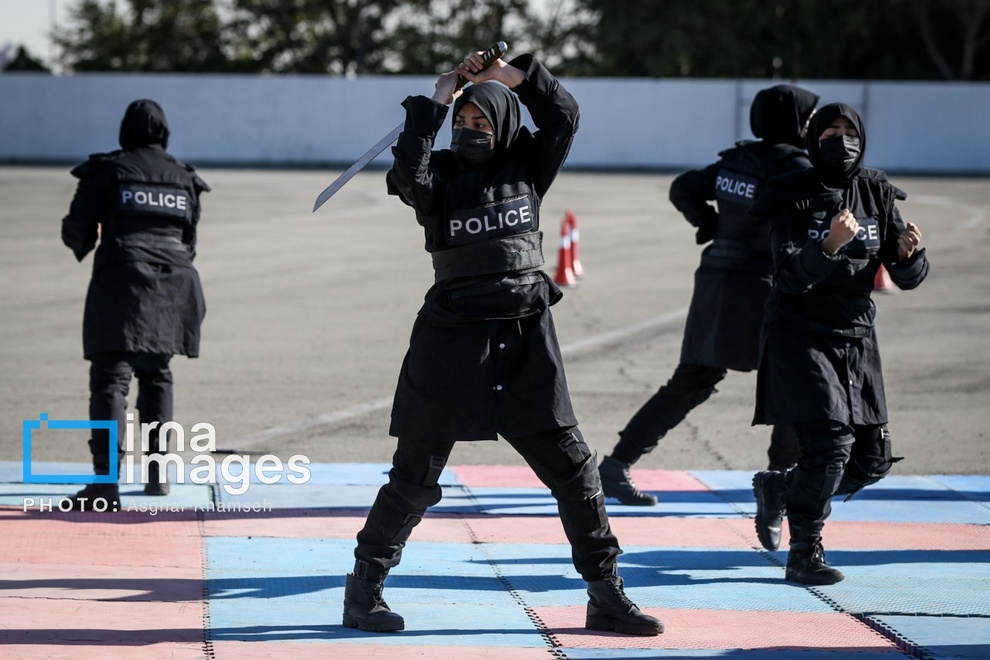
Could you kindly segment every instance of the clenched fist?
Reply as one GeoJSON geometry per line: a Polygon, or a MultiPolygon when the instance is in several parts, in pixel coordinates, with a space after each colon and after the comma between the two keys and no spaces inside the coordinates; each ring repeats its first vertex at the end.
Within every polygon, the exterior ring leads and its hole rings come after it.
{"type": "Polygon", "coordinates": [[[910,222],[907,223],[905,231],[898,236],[898,257],[900,261],[905,261],[911,257],[920,243],[922,235],[917,226],[910,222]]]}
{"type": "Polygon", "coordinates": [[[827,255],[834,255],[843,246],[847,244],[855,238],[860,226],[858,222],[851,212],[847,209],[843,209],[830,220],[829,235],[821,242],[822,248],[827,255]]]}

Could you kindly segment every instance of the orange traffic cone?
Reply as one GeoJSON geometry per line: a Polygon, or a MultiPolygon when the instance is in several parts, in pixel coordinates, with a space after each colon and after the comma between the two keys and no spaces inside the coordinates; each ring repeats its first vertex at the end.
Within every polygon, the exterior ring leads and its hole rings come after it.
{"type": "Polygon", "coordinates": [[[570,228],[570,232],[573,270],[576,277],[580,278],[584,275],[583,267],[580,260],[579,251],[580,233],[577,224],[576,216],[570,211],[565,212],[565,219],[570,228]]]}
{"type": "Polygon", "coordinates": [[[886,268],[881,264],[876,274],[874,282],[874,290],[879,292],[892,293],[896,291],[895,285],[894,285],[886,268]]]}
{"type": "Polygon", "coordinates": [[[562,286],[577,286],[576,278],[573,266],[573,256],[570,226],[566,217],[561,224],[561,232],[558,256],[557,270],[554,279],[555,283],[562,286]]]}

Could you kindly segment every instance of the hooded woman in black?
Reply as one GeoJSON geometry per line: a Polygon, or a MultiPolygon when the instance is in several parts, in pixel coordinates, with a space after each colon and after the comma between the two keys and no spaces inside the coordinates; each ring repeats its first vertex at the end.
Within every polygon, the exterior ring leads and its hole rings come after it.
{"type": "Polygon", "coordinates": [[[834,494],[850,495],[884,477],[897,459],[892,456],[880,358],[874,324],[875,307],[871,297],[878,268],[883,264],[899,289],[913,289],[926,278],[929,266],[917,226],[903,221],[894,203],[907,195],[888,182],[883,171],[862,167],[867,135],[857,111],[842,102],[820,107],[808,129],[808,150],[814,168],[774,179],[767,194],[757,201],[750,213],[769,222],[775,267],[774,287],[768,302],[754,423],[795,424],[802,449],[797,467],[786,474],[768,471],[757,475],[757,532],[766,547],[767,527],[779,523],[785,508],[791,533],[786,579],[804,584],[831,584],[842,580],[843,574],[825,564],[820,535],[834,494]]]}
{"type": "Polygon", "coordinates": [[[577,102],[531,54],[484,68],[480,54],[468,56],[455,73],[441,75],[433,99],[418,95],[405,99],[406,121],[393,152],[396,161],[387,176],[388,191],[413,208],[425,235],[425,248],[432,256],[435,278],[415,321],[395,393],[390,433],[398,438],[391,471],[357,537],[355,571],[346,577],[343,625],[370,631],[402,631],[405,622],[381,600],[386,573],[399,563],[404,545],[427,509],[441,500],[440,475],[456,441],[496,440],[499,434],[517,450],[555,497],[577,570],[588,584],[587,628],[653,636],[664,630],[660,621],[643,613],[625,597],[615,566],[621,552],[606,515],[596,460],[578,430],[571,405],[550,307],[562,294],[543,270],[539,207],[568,153],[578,124],[577,102]],[[433,150],[452,96],[456,97],[451,149],[433,150]],[[521,125],[519,103],[525,104],[538,130],[534,134],[521,125]],[[475,84],[457,93],[454,86],[458,73],[475,84]]]}
{"type": "MultiPolygon", "coordinates": [[[[130,382],[136,374],[139,386],[137,406],[142,424],[171,422],[173,397],[170,358],[177,354],[193,358],[199,355],[200,327],[205,314],[205,303],[198,273],[193,265],[200,212],[200,194],[210,189],[194,170],[166,152],[170,132],[163,109],[154,100],[140,99],[129,104],[119,127],[120,150],[94,155],[71,171],[80,180],[70,210],[62,223],[62,240],[80,261],[96,247],[83,321],[83,356],[90,361],[90,419],[117,420],[123,430],[130,382]]],[[[95,471],[106,482],[90,484],[73,499],[76,508],[91,508],[95,498],[102,498],[112,505],[119,495],[116,473],[109,469],[120,448],[110,447],[106,430],[94,430],[89,443],[95,471]]],[[[147,494],[167,495],[168,485],[156,459],[149,463],[147,494]]],[[[149,454],[158,454],[158,427],[150,432],[149,454]]]]}
{"type": "MultiPolygon", "coordinates": [[[[752,371],[757,365],[764,306],[770,290],[773,267],[765,223],[749,215],[750,206],[772,176],[811,166],[802,148],[804,128],[820,97],[793,85],[781,84],[758,92],[751,106],[751,130],[761,141],[745,140],[720,153],[717,163],[681,174],[671,183],[670,201],[697,230],[697,243],[712,242],[703,250],[684,333],[679,363],[673,375],[629,420],[611,454],[600,465],[605,494],[627,505],[655,505],[656,496],[638,491],[631,479],[628,467],[656,447],[663,437],[716,391],[715,387],[730,370],[752,371]]],[[[798,443],[792,429],[786,426],[774,426],[768,455],[772,469],[786,469],[797,461],[798,443]]]]}

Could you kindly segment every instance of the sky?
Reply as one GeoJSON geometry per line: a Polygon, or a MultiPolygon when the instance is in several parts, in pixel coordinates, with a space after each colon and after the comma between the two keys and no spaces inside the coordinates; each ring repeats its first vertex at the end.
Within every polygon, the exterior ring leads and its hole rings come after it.
{"type": "Polygon", "coordinates": [[[24,45],[32,56],[49,63],[51,55],[51,46],[47,35],[51,28],[53,19],[63,23],[66,19],[69,0],[0,0],[0,48],[9,43],[24,45]]]}
{"type": "MultiPolygon", "coordinates": [[[[24,45],[32,56],[42,61],[55,70],[59,69],[51,62],[53,54],[52,45],[48,36],[54,22],[63,26],[67,23],[69,6],[75,4],[75,0],[0,0],[0,50],[9,44],[24,45]]],[[[547,0],[535,0],[537,8],[547,0]]]]}

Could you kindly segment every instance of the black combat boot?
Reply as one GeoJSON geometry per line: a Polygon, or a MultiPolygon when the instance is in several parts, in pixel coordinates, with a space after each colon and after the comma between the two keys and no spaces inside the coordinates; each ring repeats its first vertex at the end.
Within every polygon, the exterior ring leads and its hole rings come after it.
{"type": "Polygon", "coordinates": [[[404,619],[399,615],[391,611],[382,597],[384,582],[387,572],[374,569],[366,561],[358,560],[355,564],[354,572],[347,575],[344,598],[343,623],[345,627],[374,632],[395,632],[404,630],[404,619]]]}
{"type": "Polygon", "coordinates": [[[657,504],[657,498],[653,495],[639,491],[632,480],[629,471],[630,465],[608,456],[599,464],[599,470],[604,496],[618,499],[621,504],[639,506],[653,506],[657,504]]]}
{"type": "Polygon", "coordinates": [[[752,483],[757,505],[755,520],[756,532],[762,546],[769,551],[775,551],[779,549],[782,530],[782,524],[785,513],[787,488],[785,474],[780,471],[759,471],[753,478],[752,483]]]}
{"type": "MultiPolygon", "coordinates": [[[[99,511],[114,512],[119,510],[120,498],[118,482],[111,483],[96,483],[88,484],[81,490],[71,497],[72,507],[66,510],[79,511],[99,511]],[[96,500],[104,500],[97,503],[96,500]]],[[[94,475],[104,476],[110,474],[110,457],[107,451],[107,443],[91,439],[89,443],[93,464],[94,475]]],[[[118,449],[117,477],[119,477],[120,467],[124,454],[118,449]]]]}
{"type": "Polygon", "coordinates": [[[72,507],[65,510],[82,511],[115,512],[119,510],[120,497],[119,492],[119,487],[117,483],[100,483],[98,484],[88,484],[81,490],[71,497],[72,507]]]}
{"type": "Polygon", "coordinates": [[[828,566],[825,561],[823,548],[819,540],[811,543],[791,541],[787,562],[785,580],[807,585],[829,585],[837,583],[844,579],[844,575],[838,570],[828,566]]]}
{"type": "Polygon", "coordinates": [[[589,601],[587,608],[586,628],[591,630],[610,631],[633,635],[653,636],[664,632],[664,625],[660,620],[645,614],[625,595],[621,578],[617,576],[615,567],[613,566],[612,573],[603,579],[586,582],[589,601]]]}
{"type": "Polygon", "coordinates": [[[162,465],[157,459],[161,454],[148,454],[149,459],[148,470],[148,478],[144,488],[144,494],[151,496],[167,496],[170,492],[170,486],[167,480],[167,465],[162,465]]]}

